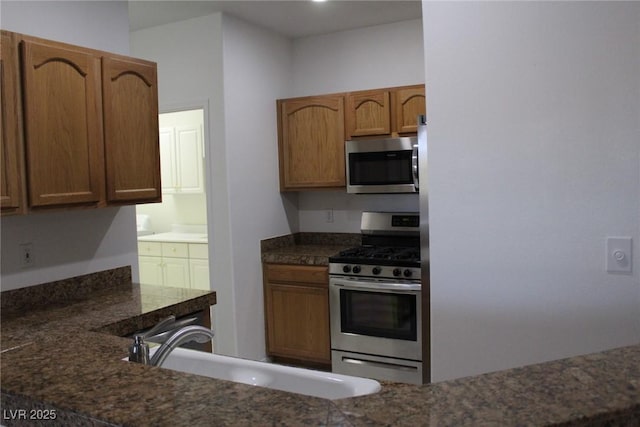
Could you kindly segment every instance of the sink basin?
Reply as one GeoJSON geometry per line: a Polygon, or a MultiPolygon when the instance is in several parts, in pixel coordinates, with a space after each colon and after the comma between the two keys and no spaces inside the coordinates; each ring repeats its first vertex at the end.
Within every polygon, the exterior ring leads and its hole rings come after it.
{"type": "MultiPolygon", "coordinates": [[[[380,383],[374,380],[344,375],[255,361],[180,348],[176,348],[167,358],[161,367],[168,369],[225,380],[312,396],[329,399],[338,399],[376,393],[381,389],[380,383]]],[[[152,356],[157,347],[149,351],[152,356]]]]}

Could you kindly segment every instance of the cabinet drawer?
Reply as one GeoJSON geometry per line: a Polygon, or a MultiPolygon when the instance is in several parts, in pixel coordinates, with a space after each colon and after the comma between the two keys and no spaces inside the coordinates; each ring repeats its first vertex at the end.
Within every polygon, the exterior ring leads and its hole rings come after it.
{"type": "Polygon", "coordinates": [[[319,284],[328,286],[328,268],[325,266],[311,266],[295,265],[273,264],[267,264],[265,265],[267,280],[270,282],[291,282],[300,283],[319,284]]]}
{"type": "Polygon", "coordinates": [[[162,255],[162,250],[161,243],[157,242],[152,242],[138,241],[138,250],[139,256],[158,256],[158,257],[162,255]]]}
{"type": "Polygon", "coordinates": [[[174,257],[187,258],[189,257],[188,244],[186,243],[182,243],[162,242],[162,257],[174,257]]]}
{"type": "Polygon", "coordinates": [[[196,259],[208,259],[208,244],[191,244],[190,242],[189,247],[189,258],[196,259]]]}

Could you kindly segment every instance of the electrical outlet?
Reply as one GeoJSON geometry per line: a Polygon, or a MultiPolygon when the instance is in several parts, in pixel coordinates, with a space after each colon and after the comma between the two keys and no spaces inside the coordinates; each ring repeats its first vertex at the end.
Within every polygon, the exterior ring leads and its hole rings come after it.
{"type": "Polygon", "coordinates": [[[34,263],[33,248],[33,243],[29,242],[30,243],[26,243],[20,244],[20,264],[22,268],[26,268],[33,267],[34,263]]]}
{"type": "Polygon", "coordinates": [[[330,209],[326,209],[325,214],[325,219],[326,223],[333,223],[334,221],[334,213],[332,208],[328,208],[330,209]]]}

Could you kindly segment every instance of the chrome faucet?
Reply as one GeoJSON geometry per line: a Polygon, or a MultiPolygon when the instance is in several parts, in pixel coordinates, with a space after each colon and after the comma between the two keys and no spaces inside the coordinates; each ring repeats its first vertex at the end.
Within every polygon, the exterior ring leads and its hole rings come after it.
{"type": "Polygon", "coordinates": [[[202,326],[194,325],[190,325],[177,330],[155,353],[151,359],[149,364],[153,366],[161,366],[168,355],[179,345],[192,340],[201,343],[205,343],[214,338],[214,333],[212,330],[202,326]]]}
{"type": "Polygon", "coordinates": [[[197,325],[189,325],[181,327],[172,332],[168,339],[161,345],[151,358],[149,356],[149,347],[144,341],[145,337],[152,336],[159,332],[170,330],[172,325],[175,325],[175,317],[171,316],[159,323],[147,333],[140,335],[135,335],[133,344],[129,347],[129,361],[154,366],[161,366],[170,353],[177,347],[182,344],[191,341],[196,341],[200,343],[205,343],[214,338],[214,332],[210,329],[197,325]]]}

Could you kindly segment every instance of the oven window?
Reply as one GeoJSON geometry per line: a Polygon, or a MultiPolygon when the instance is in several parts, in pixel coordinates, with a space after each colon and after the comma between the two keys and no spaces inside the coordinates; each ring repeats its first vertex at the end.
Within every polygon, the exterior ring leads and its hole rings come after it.
{"type": "Polygon", "coordinates": [[[349,183],[353,185],[413,184],[412,165],[412,151],[408,150],[402,150],[400,151],[368,152],[362,153],[349,153],[349,183]]]}
{"type": "Polygon", "coordinates": [[[340,294],[341,320],[341,330],[345,333],[353,333],[363,335],[415,341],[417,340],[416,308],[416,295],[348,290],[341,289],[340,294]]]}

